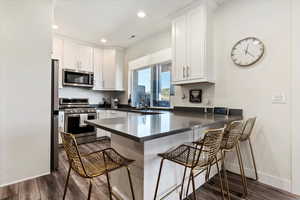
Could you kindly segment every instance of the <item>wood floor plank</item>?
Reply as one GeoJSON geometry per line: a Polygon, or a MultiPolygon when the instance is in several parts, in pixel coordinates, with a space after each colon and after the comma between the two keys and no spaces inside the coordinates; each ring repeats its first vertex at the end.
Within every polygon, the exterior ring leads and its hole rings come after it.
{"type": "Polygon", "coordinates": [[[19,200],[41,200],[41,198],[39,186],[37,182],[38,179],[32,179],[20,183],[19,186],[19,200]]]}
{"type": "MultiPolygon", "coordinates": [[[[0,188],[0,200],[58,200],[62,199],[63,192],[67,174],[67,171],[69,167],[67,157],[63,149],[60,149],[59,154],[59,170],[52,174],[16,184],[0,188]]],[[[248,185],[248,193],[247,200],[300,200],[300,197],[270,186],[248,179],[247,181],[248,185]]],[[[79,176],[72,172],[71,175],[66,200],[77,200],[86,199],[89,185],[89,181],[79,176]]],[[[219,179],[217,177],[211,179],[211,181],[198,189],[196,193],[198,200],[221,200],[221,195],[219,191],[219,179]]],[[[108,200],[108,190],[105,176],[101,176],[94,179],[93,182],[92,200],[108,200]]],[[[92,143],[79,145],[80,152],[85,153],[89,153],[110,147],[110,142],[106,140],[107,141],[100,141],[92,143]]],[[[243,192],[240,176],[232,173],[228,173],[230,189],[236,194],[243,192]]],[[[239,200],[240,198],[233,196],[231,200],[239,200]]]]}
{"type": "Polygon", "coordinates": [[[19,184],[15,184],[11,185],[0,188],[0,200],[7,199],[11,198],[13,200],[17,200],[19,197],[19,184]]]}

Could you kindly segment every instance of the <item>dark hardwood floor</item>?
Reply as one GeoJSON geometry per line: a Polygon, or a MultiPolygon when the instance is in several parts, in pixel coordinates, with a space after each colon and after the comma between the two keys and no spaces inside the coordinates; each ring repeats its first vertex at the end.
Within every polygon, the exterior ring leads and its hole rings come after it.
{"type": "MultiPolygon", "coordinates": [[[[62,149],[59,154],[60,165],[58,172],[52,174],[5,187],[0,188],[0,200],[57,200],[62,199],[62,195],[67,172],[68,164],[65,153],[62,149]]],[[[299,197],[272,187],[250,180],[248,180],[249,193],[246,199],[251,200],[295,200],[300,199],[299,197]]],[[[69,187],[66,200],[79,200],[87,198],[88,188],[88,181],[82,178],[77,176],[73,173],[70,178],[69,187]]],[[[221,199],[220,193],[216,189],[218,186],[217,178],[213,178],[209,183],[198,189],[197,194],[198,200],[217,200],[221,199]]],[[[104,200],[109,199],[107,193],[108,195],[105,176],[95,179],[92,196],[92,200],[104,200]]],[[[86,153],[111,146],[109,141],[99,141],[93,143],[81,145],[79,147],[81,152],[86,153]]],[[[229,174],[230,188],[236,191],[242,191],[242,187],[238,176],[234,174],[229,174]]],[[[231,198],[235,200],[239,198],[231,198]]]]}

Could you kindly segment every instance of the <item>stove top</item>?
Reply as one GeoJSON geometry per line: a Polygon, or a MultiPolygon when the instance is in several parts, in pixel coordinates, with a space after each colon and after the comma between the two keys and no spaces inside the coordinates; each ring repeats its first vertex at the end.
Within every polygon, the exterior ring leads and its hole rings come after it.
{"type": "Polygon", "coordinates": [[[68,109],[64,109],[64,112],[67,114],[81,114],[92,113],[96,113],[96,108],[66,108],[68,109]]]}
{"type": "Polygon", "coordinates": [[[89,100],[85,98],[60,98],[59,103],[60,104],[59,107],[60,109],[64,109],[65,113],[70,113],[75,114],[80,113],[84,114],[85,113],[96,113],[96,108],[95,108],[89,104],[89,100]]]}

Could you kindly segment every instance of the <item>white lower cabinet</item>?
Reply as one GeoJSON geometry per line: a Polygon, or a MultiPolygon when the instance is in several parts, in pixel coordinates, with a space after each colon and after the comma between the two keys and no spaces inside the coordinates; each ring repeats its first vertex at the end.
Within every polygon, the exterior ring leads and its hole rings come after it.
{"type": "Polygon", "coordinates": [[[58,133],[58,138],[59,144],[62,144],[62,141],[61,134],[59,133],[64,132],[64,120],[65,122],[64,117],[64,113],[63,111],[59,111],[59,115],[58,130],[59,128],[58,133]]]}

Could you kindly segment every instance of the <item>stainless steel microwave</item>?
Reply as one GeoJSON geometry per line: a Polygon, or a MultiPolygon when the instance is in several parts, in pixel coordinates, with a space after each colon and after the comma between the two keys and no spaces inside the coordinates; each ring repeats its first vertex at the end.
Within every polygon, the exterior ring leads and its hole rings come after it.
{"type": "Polygon", "coordinates": [[[81,71],[69,69],[63,69],[63,76],[62,78],[63,82],[63,86],[83,87],[85,87],[92,88],[94,85],[94,73],[92,72],[81,71]]]}

